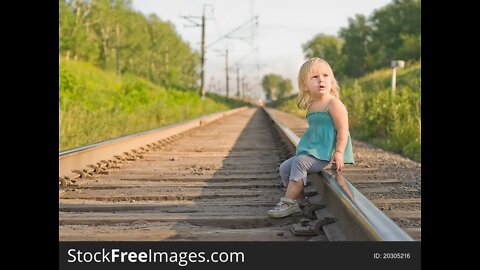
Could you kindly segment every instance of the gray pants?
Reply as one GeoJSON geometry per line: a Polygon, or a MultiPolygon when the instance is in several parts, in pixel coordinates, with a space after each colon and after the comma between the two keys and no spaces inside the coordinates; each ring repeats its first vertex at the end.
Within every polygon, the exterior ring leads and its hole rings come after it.
{"type": "Polygon", "coordinates": [[[307,174],[316,173],[327,167],[330,161],[320,160],[310,155],[301,155],[299,156],[294,156],[283,162],[280,166],[279,171],[283,185],[287,187],[290,180],[298,181],[299,179],[303,179],[305,187],[307,183],[307,174]]]}

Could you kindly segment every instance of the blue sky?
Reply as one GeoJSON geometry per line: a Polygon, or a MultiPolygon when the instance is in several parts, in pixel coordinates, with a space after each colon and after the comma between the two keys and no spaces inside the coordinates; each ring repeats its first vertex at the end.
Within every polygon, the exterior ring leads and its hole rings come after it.
{"type": "MultiPolygon", "coordinates": [[[[229,51],[230,81],[230,93],[235,93],[237,88],[236,78],[237,74],[236,69],[238,65],[240,76],[249,87],[254,97],[263,99],[263,92],[261,88],[261,80],[264,75],[270,73],[278,74],[291,80],[295,92],[297,88],[296,76],[301,65],[305,60],[302,51],[301,46],[318,34],[322,33],[336,36],[341,27],[348,27],[348,18],[353,18],[357,13],[369,17],[375,9],[379,9],[393,0],[237,0],[132,0],[133,8],[145,14],[156,13],[162,20],[172,22],[180,36],[194,49],[200,51],[201,27],[186,27],[190,22],[179,16],[201,16],[205,6],[206,24],[206,45],[210,44],[240,26],[245,25],[230,35],[231,38],[224,38],[207,48],[205,70],[205,87],[225,95],[225,51],[227,47],[229,51]],[[255,25],[256,20],[251,20],[254,16],[258,16],[258,25],[255,25]]],[[[193,20],[200,23],[200,19],[193,20]]]]}

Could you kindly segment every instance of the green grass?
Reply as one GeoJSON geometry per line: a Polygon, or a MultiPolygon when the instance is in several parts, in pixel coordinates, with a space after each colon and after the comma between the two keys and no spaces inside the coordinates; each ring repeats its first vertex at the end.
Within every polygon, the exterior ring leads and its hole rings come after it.
{"type": "MultiPolygon", "coordinates": [[[[421,91],[421,62],[415,62],[413,63],[406,63],[404,68],[397,68],[396,73],[396,88],[407,87],[414,91],[421,91]]],[[[358,83],[363,90],[370,92],[374,92],[381,91],[387,89],[391,89],[392,71],[391,67],[383,69],[377,70],[359,79],[358,78],[358,83]]],[[[351,80],[347,82],[344,84],[351,87],[355,82],[351,80]]]]}
{"type": "Polygon", "coordinates": [[[170,124],[187,120],[249,104],[239,101],[217,96],[208,92],[203,102],[196,91],[182,91],[175,89],[166,89],[139,77],[127,74],[119,77],[112,73],[104,71],[92,65],[86,63],[70,61],[61,61],[59,79],[59,126],[60,130],[59,139],[59,151],[62,151],[114,138],[164,126],[170,124]]]}

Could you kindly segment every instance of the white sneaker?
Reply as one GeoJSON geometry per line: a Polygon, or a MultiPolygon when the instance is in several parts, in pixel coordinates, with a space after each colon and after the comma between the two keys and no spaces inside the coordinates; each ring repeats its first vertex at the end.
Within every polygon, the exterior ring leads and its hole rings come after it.
{"type": "Polygon", "coordinates": [[[302,212],[302,211],[299,206],[297,201],[283,197],[282,197],[275,207],[275,208],[268,211],[268,216],[271,218],[280,218],[288,216],[292,214],[294,214],[302,212]],[[287,205],[286,206],[288,207],[281,207],[283,206],[287,205]]]}

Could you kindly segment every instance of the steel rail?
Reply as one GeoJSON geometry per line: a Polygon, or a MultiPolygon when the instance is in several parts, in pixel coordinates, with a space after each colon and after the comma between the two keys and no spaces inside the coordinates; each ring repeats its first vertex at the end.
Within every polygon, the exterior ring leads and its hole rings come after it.
{"type": "Polygon", "coordinates": [[[81,170],[87,166],[95,164],[103,160],[113,159],[116,155],[121,155],[132,150],[137,149],[146,145],[181,133],[194,128],[214,121],[247,108],[248,107],[241,107],[224,112],[220,112],[169,125],[163,127],[112,139],[97,143],[65,151],[59,153],[59,178],[65,177],[70,178],[79,175],[74,170],[81,170]]]}
{"type": "MultiPolygon", "coordinates": [[[[330,174],[325,170],[317,174],[309,175],[311,180],[316,186],[322,201],[334,215],[339,225],[341,233],[333,234],[333,241],[337,240],[358,241],[415,241],[409,235],[372,203],[347,180],[340,174],[334,173],[330,174]]],[[[293,152],[294,152],[300,140],[298,136],[276,119],[272,113],[266,108],[262,107],[267,114],[272,120],[275,127],[293,152]]]]}

